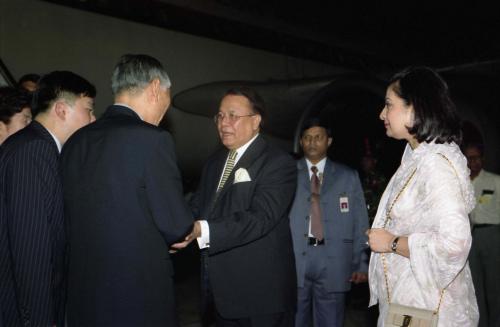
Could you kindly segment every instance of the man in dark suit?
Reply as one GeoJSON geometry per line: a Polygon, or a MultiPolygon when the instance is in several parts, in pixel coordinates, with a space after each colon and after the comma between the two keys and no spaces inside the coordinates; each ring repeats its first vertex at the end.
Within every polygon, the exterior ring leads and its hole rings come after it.
{"type": "Polygon", "coordinates": [[[94,86],[80,76],[70,72],[58,71],[46,75],[40,80],[35,99],[36,118],[30,125],[9,137],[2,147],[0,162],[0,311],[5,326],[63,326],[64,319],[65,283],[65,262],[66,242],[62,187],[59,171],[59,155],[61,147],[73,132],[95,119],[93,115],[93,99],[96,93],[94,86]]]}
{"type": "Polygon", "coordinates": [[[245,88],[228,90],[222,99],[218,113],[215,118],[220,138],[225,147],[210,157],[203,170],[199,188],[193,199],[193,210],[196,217],[202,217],[197,221],[191,234],[187,236],[184,243],[176,244],[174,248],[181,248],[195,238],[204,252],[202,256],[203,266],[203,300],[214,305],[217,326],[293,326],[293,322],[296,288],[294,260],[287,212],[292,201],[296,183],[296,171],[293,159],[283,151],[270,145],[259,133],[263,114],[263,103],[255,91],[245,88]]]}
{"type": "Polygon", "coordinates": [[[192,215],[183,198],[181,179],[177,164],[171,134],[157,126],[170,105],[170,80],[161,63],[148,55],[124,55],[115,67],[112,77],[112,87],[116,103],[109,107],[99,120],[76,133],[67,143],[62,155],[62,166],[65,203],[69,225],[70,255],[68,278],[67,322],[69,326],[176,326],[173,290],[173,269],[169,254],[169,245],[186,235],[192,227],[192,215]]]}
{"type": "Polygon", "coordinates": [[[298,303],[296,319],[296,327],[310,327],[312,315],[315,327],[332,326],[343,327],[345,295],[350,289],[352,283],[366,282],[367,276],[366,231],[368,227],[368,216],[360,181],[356,171],[327,158],[327,151],[332,142],[330,129],[317,118],[310,118],[303,126],[300,142],[305,156],[298,163],[298,180],[295,198],[290,214],[290,223],[293,239],[298,281],[298,303]]]}

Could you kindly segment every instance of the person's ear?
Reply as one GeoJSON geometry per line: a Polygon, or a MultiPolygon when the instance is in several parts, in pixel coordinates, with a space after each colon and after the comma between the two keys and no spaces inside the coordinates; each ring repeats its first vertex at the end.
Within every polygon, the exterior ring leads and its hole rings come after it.
{"type": "Polygon", "coordinates": [[[2,121],[0,121],[0,135],[4,133],[6,134],[7,132],[7,125],[2,121]]]}
{"type": "Polygon", "coordinates": [[[56,101],[56,103],[54,105],[54,111],[57,117],[63,121],[65,121],[66,120],[67,112],[69,108],[67,104],[65,102],[61,101],[56,101]]]}
{"type": "Polygon", "coordinates": [[[328,146],[329,148],[332,143],[332,137],[328,137],[328,146]]]}
{"type": "Polygon", "coordinates": [[[260,114],[256,114],[255,116],[251,117],[252,118],[253,126],[252,126],[254,130],[257,130],[259,128],[262,118],[260,114]]]}
{"type": "Polygon", "coordinates": [[[159,79],[157,78],[156,78],[152,80],[150,84],[151,90],[151,95],[153,102],[159,102],[160,92],[161,84],[159,79]]]}
{"type": "Polygon", "coordinates": [[[408,108],[407,116],[407,120],[409,124],[408,126],[410,127],[410,128],[414,126],[415,113],[413,105],[410,105],[408,108]]]}

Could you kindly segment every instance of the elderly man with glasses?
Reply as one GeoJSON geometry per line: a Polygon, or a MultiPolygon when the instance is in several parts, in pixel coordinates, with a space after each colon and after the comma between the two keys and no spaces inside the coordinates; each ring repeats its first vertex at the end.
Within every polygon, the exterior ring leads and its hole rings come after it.
{"type": "Polygon", "coordinates": [[[215,313],[216,326],[293,326],[296,297],[296,279],[291,236],[289,227],[288,210],[293,198],[296,181],[295,163],[288,154],[268,143],[260,133],[264,112],[263,102],[256,92],[248,88],[238,88],[227,91],[220,104],[219,112],[214,117],[223,148],[210,157],[203,170],[199,188],[193,199],[192,207],[195,217],[199,217],[191,234],[187,236],[184,242],[176,244],[174,248],[182,248],[196,238],[202,251],[202,297],[206,314],[215,313]]]}

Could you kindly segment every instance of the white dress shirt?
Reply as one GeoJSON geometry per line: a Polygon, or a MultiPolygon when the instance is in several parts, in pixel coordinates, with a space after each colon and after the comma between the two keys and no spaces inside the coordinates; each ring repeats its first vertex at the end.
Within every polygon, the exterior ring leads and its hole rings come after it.
{"type": "Polygon", "coordinates": [[[62,145],[55,135],[48,129],[46,129],[52,137],[54,140],[58,149],[59,153],[60,153],[62,149],[62,145]]]}
{"type": "Polygon", "coordinates": [[[476,206],[470,215],[472,224],[500,224],[500,176],[483,170],[481,170],[479,174],[472,180],[472,184],[474,187],[476,201],[476,206]]]}

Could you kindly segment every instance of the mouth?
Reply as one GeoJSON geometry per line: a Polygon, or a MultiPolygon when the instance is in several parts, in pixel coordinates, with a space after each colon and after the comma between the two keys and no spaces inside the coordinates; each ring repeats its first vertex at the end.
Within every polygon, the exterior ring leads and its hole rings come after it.
{"type": "Polygon", "coordinates": [[[228,132],[220,132],[220,137],[223,138],[231,137],[233,134],[228,132]]]}

